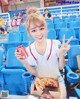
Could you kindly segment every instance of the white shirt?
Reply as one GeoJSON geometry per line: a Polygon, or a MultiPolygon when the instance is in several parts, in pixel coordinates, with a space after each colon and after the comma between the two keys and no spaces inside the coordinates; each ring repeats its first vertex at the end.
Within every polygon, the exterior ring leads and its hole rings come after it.
{"type": "Polygon", "coordinates": [[[30,53],[30,50],[28,46],[26,49],[26,50],[28,54],[27,62],[32,66],[35,66],[35,68],[37,71],[38,77],[48,77],[53,78],[57,80],[58,80],[60,85],[65,87],[65,84],[63,79],[59,71],[59,66],[57,65],[59,65],[58,61],[59,55],[59,49],[61,44],[60,41],[56,40],[52,40],[52,49],[51,54],[48,60],[47,59],[50,53],[51,45],[51,40],[47,39],[47,45],[46,50],[44,54],[45,55],[40,55],[36,50],[35,45],[35,41],[34,43],[30,45],[31,51],[30,53]],[[36,61],[35,59],[36,57],[36,61]],[[32,52],[32,55],[31,53],[32,52]]]}
{"type": "Polygon", "coordinates": [[[35,60],[33,56],[32,56],[30,52],[29,47],[26,48],[26,50],[29,56],[27,59],[28,63],[32,66],[35,66],[39,77],[49,77],[57,79],[57,78],[60,74],[59,71],[58,62],[59,52],[59,48],[60,42],[57,40],[53,40],[52,43],[53,41],[52,45],[52,49],[51,54],[48,60],[47,59],[48,56],[50,52],[51,46],[51,40],[47,39],[47,45],[46,50],[44,54],[45,55],[41,55],[36,51],[35,47],[35,43],[31,44],[30,47],[33,54],[37,60],[38,61],[35,60]]]}

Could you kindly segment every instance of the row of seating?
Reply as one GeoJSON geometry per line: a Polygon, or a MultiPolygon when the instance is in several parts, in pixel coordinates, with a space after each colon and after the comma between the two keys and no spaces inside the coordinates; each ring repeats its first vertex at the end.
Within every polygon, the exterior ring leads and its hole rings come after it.
{"type": "Polygon", "coordinates": [[[79,38],[79,32],[80,32],[80,21],[72,21],[72,22],[67,21],[67,23],[66,22],[60,22],[59,21],[57,22],[55,24],[52,22],[52,20],[46,20],[48,29],[50,30],[50,29],[54,29],[56,31],[56,34],[58,39],[59,38],[59,35],[58,35],[60,31],[62,28],[65,28],[67,31],[68,29],[73,28],[75,32],[76,38],[79,38]],[[68,28],[68,29],[67,28],[68,28]]]}
{"type": "Polygon", "coordinates": [[[62,18],[58,17],[54,17],[53,19],[53,23],[60,22],[64,22],[71,21],[69,22],[74,21],[80,21],[80,17],[72,17],[64,16],[64,18],[60,17],[62,18]]]}
{"type": "MultiPolygon", "coordinates": [[[[10,32],[8,35],[8,40],[9,41],[0,43],[1,47],[3,45],[5,51],[6,53],[9,48],[14,46],[15,47],[16,47],[23,44],[24,46],[28,46],[28,44],[34,42],[34,40],[31,36],[29,39],[28,34],[26,30],[26,27],[25,26],[21,26],[19,30],[21,31],[15,32],[10,32]]],[[[73,36],[73,40],[69,43],[72,45],[79,45],[80,43],[80,29],[76,31],[79,31],[75,33],[75,30],[71,28],[63,28],[61,29],[57,29],[56,31],[53,29],[49,29],[48,31],[47,38],[50,39],[57,39],[61,41],[62,42],[63,37],[64,33],[66,37],[66,41],[72,36],[73,36]],[[77,37],[78,35],[78,39],[77,37]]]]}
{"type": "MultiPolygon", "coordinates": [[[[29,72],[27,72],[26,68],[20,63],[15,56],[15,52],[14,54],[16,47],[11,47],[13,48],[9,48],[7,52],[6,59],[6,63],[4,63],[2,57],[3,57],[3,53],[0,49],[0,81],[4,82],[3,83],[3,89],[8,90],[9,90],[10,94],[14,94],[23,95],[28,94],[30,87],[31,82],[30,84],[28,83],[32,81],[33,78],[29,72]]],[[[72,45],[71,48],[68,53],[68,63],[65,67],[65,68],[67,72],[65,74],[67,78],[66,80],[66,84],[68,80],[69,84],[76,84],[78,82],[79,78],[79,77],[76,73],[72,72],[75,71],[79,68],[78,67],[76,56],[79,55],[80,55],[80,45],[72,45]]],[[[78,93],[75,88],[76,93],[79,98],[78,99],[80,98],[79,92],[80,92],[79,87],[78,89],[79,90],[78,93]]],[[[67,85],[66,86],[67,88],[67,85]]]]}
{"type": "Polygon", "coordinates": [[[25,95],[29,93],[30,89],[30,87],[33,77],[26,69],[20,61],[16,59],[18,58],[15,57],[15,51],[16,47],[13,47],[8,50],[6,56],[6,60],[4,64],[3,57],[3,53],[1,49],[0,52],[0,90],[9,90],[10,95],[11,94],[20,95],[25,95]]]}
{"type": "MultiPolygon", "coordinates": [[[[59,24],[60,25],[60,24],[64,24],[62,27],[64,28],[64,25],[65,25],[66,28],[71,28],[72,26],[72,24],[75,25],[75,27],[79,27],[77,24],[80,24],[80,18],[78,20],[75,20],[75,21],[74,20],[71,20],[69,18],[66,18],[66,20],[63,21],[62,19],[49,20],[48,19],[46,20],[47,24],[49,24],[52,25],[53,24],[53,28],[55,29],[56,27],[55,26],[56,24],[59,24]],[[51,23],[53,23],[51,24],[51,23]],[[54,22],[53,22],[54,21],[54,22]]],[[[59,27],[59,26],[58,27],[59,27]]],[[[73,28],[74,28],[74,27],[73,28]]]]}

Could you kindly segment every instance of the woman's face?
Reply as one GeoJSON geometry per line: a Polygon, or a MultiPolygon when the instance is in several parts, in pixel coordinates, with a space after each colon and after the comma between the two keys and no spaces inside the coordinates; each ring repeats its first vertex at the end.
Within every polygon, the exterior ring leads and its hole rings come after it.
{"type": "Polygon", "coordinates": [[[48,31],[46,26],[40,26],[39,22],[37,25],[33,23],[30,24],[29,32],[32,37],[37,41],[40,42],[44,39],[47,34],[48,31]]]}
{"type": "Polygon", "coordinates": [[[48,10],[45,10],[45,14],[48,14],[48,10]]]}

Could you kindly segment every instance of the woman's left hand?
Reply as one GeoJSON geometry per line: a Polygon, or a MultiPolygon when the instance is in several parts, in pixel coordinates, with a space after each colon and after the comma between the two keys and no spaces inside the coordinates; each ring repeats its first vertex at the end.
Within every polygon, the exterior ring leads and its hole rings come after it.
{"type": "Polygon", "coordinates": [[[73,36],[70,37],[66,43],[65,40],[65,34],[63,37],[63,41],[61,46],[60,49],[60,57],[64,56],[70,48],[69,42],[73,39],[73,36]]]}

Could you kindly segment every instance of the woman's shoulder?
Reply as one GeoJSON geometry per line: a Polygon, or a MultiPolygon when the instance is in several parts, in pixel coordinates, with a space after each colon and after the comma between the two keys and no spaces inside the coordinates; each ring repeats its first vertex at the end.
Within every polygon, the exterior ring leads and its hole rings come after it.
{"type": "Polygon", "coordinates": [[[54,47],[60,48],[61,44],[62,43],[58,40],[53,40],[53,47],[56,46],[54,47]]]}
{"type": "Polygon", "coordinates": [[[47,39],[48,42],[52,41],[53,44],[60,44],[62,43],[58,40],[55,40],[47,39]]]}
{"type": "Polygon", "coordinates": [[[53,43],[58,44],[62,43],[58,40],[53,40],[53,43]]]}

